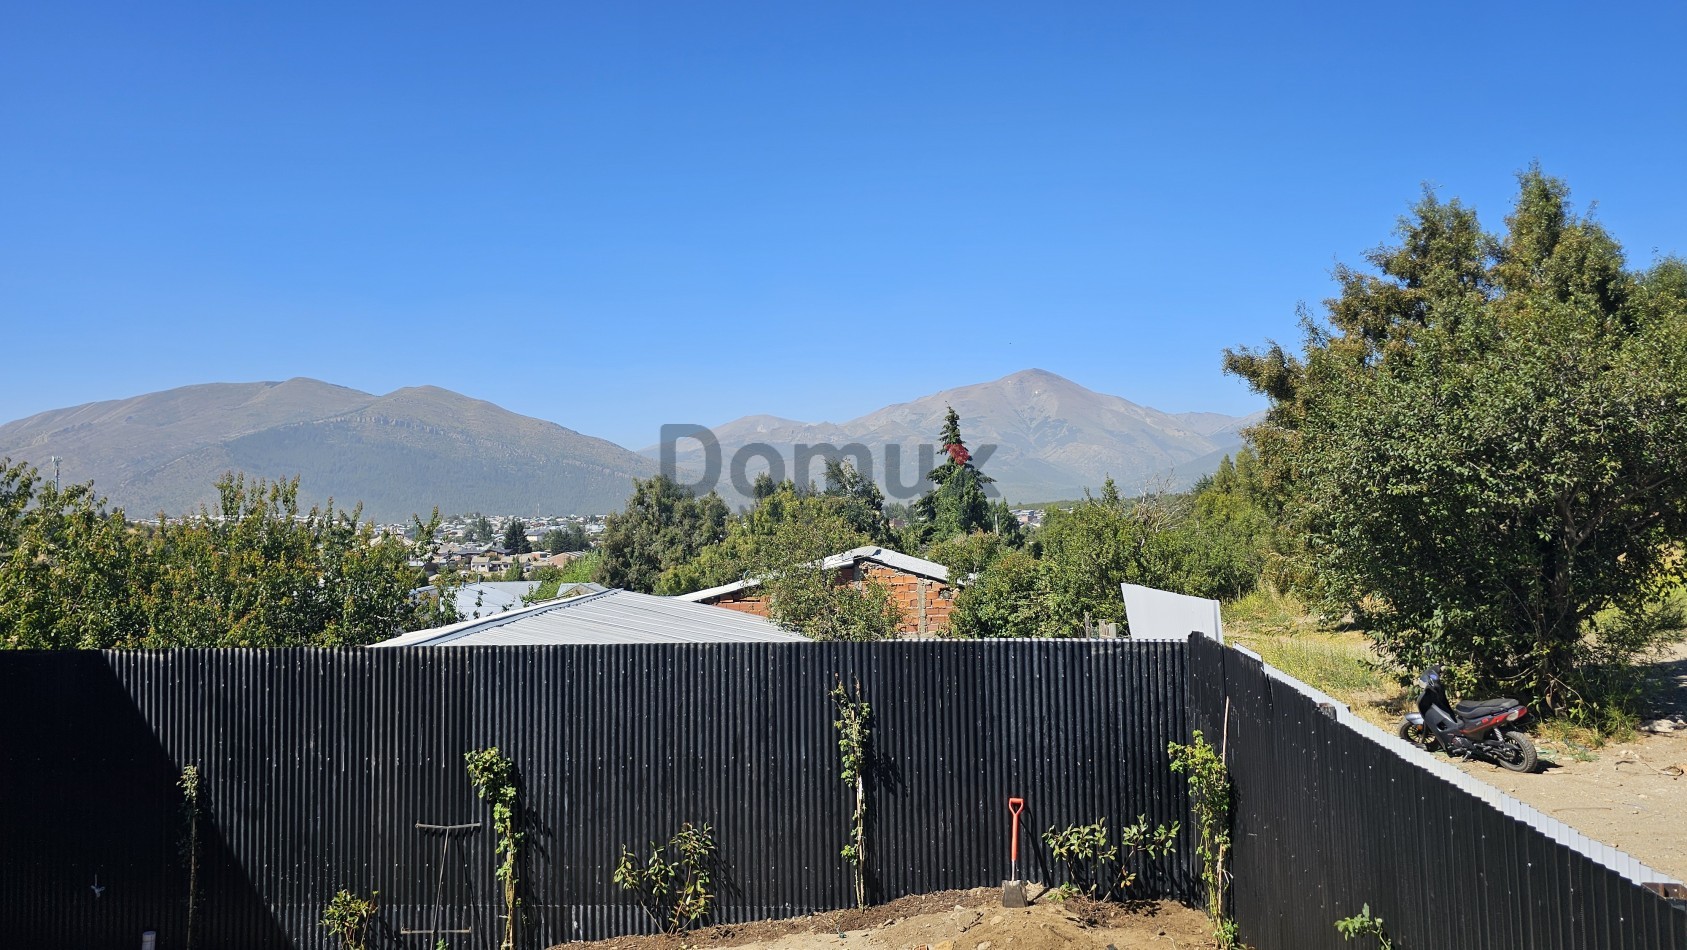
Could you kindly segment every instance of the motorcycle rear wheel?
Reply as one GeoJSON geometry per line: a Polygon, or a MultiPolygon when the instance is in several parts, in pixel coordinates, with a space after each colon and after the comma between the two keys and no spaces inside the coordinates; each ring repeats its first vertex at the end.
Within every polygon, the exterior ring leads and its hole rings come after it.
{"type": "Polygon", "coordinates": [[[1504,733],[1503,738],[1506,745],[1510,746],[1510,754],[1495,756],[1497,763],[1503,768],[1516,772],[1529,773],[1535,771],[1538,763],[1538,755],[1532,740],[1522,732],[1512,731],[1504,733]]]}
{"type": "Polygon", "coordinates": [[[1397,730],[1397,736],[1417,747],[1432,752],[1438,751],[1438,745],[1436,741],[1424,725],[1412,723],[1408,720],[1402,720],[1397,730]]]}

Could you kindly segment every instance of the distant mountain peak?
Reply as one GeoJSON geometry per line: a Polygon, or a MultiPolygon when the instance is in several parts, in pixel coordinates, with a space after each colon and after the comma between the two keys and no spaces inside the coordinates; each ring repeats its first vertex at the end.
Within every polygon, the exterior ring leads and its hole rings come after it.
{"type": "MultiPolygon", "coordinates": [[[[957,411],[964,437],[972,447],[994,446],[982,465],[1008,500],[1026,502],[1080,497],[1085,488],[1097,489],[1109,475],[1128,489],[1184,485],[1216,469],[1221,458],[1241,445],[1235,428],[1244,420],[1216,413],[1171,414],[1093,390],[1043,368],[1029,368],[986,382],[958,386],[885,407],[842,423],[807,424],[770,416],[750,415],[713,428],[725,460],[748,443],[765,443],[779,450],[786,461],[786,475],[792,474],[796,444],[865,445],[873,455],[876,481],[887,488],[884,447],[897,444],[905,471],[897,478],[905,486],[922,473],[911,470],[921,446],[935,442],[949,407],[957,411]]],[[[700,469],[703,451],[694,443],[681,442],[677,447],[680,467],[700,469]]],[[[644,451],[656,456],[659,446],[644,451]]]]}
{"type": "Polygon", "coordinates": [[[131,513],[181,513],[213,499],[215,479],[229,469],[270,479],[301,476],[301,500],[310,505],[331,497],[347,505],[361,500],[369,517],[397,522],[430,510],[552,514],[599,513],[620,508],[634,478],[655,473],[652,462],[613,444],[435,386],[404,387],[380,397],[302,376],[280,382],[204,384],[52,411],[0,426],[0,455],[39,464],[61,455],[66,482],[94,481],[95,490],[131,513]]]}

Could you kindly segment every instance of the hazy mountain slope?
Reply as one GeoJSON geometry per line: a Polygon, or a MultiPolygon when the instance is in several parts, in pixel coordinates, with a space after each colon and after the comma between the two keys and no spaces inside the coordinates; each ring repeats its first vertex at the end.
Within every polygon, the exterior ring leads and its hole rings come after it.
{"type": "Polygon", "coordinates": [[[54,411],[0,426],[0,456],[23,458],[50,472],[49,455],[61,455],[65,481],[95,480],[96,488],[133,514],[180,513],[210,499],[214,480],[226,470],[272,478],[301,475],[301,494],[313,504],[331,496],[345,507],[363,501],[367,516],[396,521],[438,505],[445,511],[588,513],[618,509],[630,490],[630,478],[654,472],[652,462],[606,441],[435,387],[402,389],[382,397],[302,378],[281,383],[211,384],[54,411]]]}
{"type": "MultiPolygon", "coordinates": [[[[805,424],[769,416],[744,417],[713,429],[722,446],[723,484],[734,452],[748,443],[765,443],[781,452],[787,476],[793,472],[794,445],[861,443],[870,451],[878,482],[909,496],[923,471],[919,446],[927,446],[924,458],[932,458],[946,408],[955,407],[968,443],[979,454],[994,446],[981,465],[1011,502],[1075,498],[1110,475],[1128,492],[1153,487],[1182,487],[1215,468],[1221,458],[1241,444],[1236,428],[1247,420],[1215,413],[1170,414],[1088,389],[1052,373],[1034,368],[986,383],[955,388],[885,408],[844,423],[805,424]],[[886,446],[898,446],[902,470],[887,479],[886,446]]],[[[683,470],[701,471],[703,454],[695,442],[680,442],[678,459],[683,470]]],[[[767,467],[757,459],[747,470],[751,475],[767,467]]],[[[815,462],[808,475],[819,481],[822,468],[815,462]]],[[[651,447],[645,454],[655,456],[660,447],[651,447]]]]}

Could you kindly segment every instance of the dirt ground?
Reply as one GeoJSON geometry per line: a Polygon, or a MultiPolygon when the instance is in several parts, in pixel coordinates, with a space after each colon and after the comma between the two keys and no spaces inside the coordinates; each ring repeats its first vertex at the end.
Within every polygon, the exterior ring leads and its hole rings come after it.
{"type": "Polygon", "coordinates": [[[1687,880],[1687,778],[1687,732],[1683,731],[1600,748],[1591,761],[1581,761],[1557,748],[1555,762],[1542,761],[1542,772],[1521,776],[1486,763],[1456,762],[1461,769],[1562,821],[1594,839],[1619,848],[1657,870],[1678,879],[1687,880]]]}
{"type": "MultiPolygon", "coordinates": [[[[1540,738],[1536,741],[1542,753],[1542,770],[1534,775],[1518,775],[1484,763],[1457,763],[1464,771],[1515,796],[1594,839],[1617,847],[1657,870],[1682,881],[1687,878],[1687,733],[1687,729],[1657,734],[1645,734],[1633,741],[1590,749],[1540,738]]],[[[1687,645],[1682,645],[1657,666],[1656,689],[1649,699],[1646,720],[1687,721],[1687,645]]]]}
{"type": "Polygon", "coordinates": [[[625,937],[590,943],[561,945],[557,950],[592,947],[601,950],[680,950],[684,948],[734,947],[785,950],[828,947],[849,950],[1005,950],[1054,950],[1058,948],[1154,948],[1184,950],[1211,945],[1206,917],[1200,912],[1168,901],[1133,907],[1075,899],[1062,902],[1044,898],[1040,886],[1030,886],[1031,907],[1013,909],[1001,907],[1001,888],[983,888],[909,896],[875,907],[809,915],[804,917],[711,927],[676,937],[655,936],[625,937]]]}

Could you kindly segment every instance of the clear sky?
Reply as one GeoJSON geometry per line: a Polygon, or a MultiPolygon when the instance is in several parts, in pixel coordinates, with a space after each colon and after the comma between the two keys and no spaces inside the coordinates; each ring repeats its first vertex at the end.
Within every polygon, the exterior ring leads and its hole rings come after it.
{"type": "Polygon", "coordinates": [[[1437,4],[736,2],[467,4],[12,2],[0,19],[0,318],[6,337],[0,422],[42,410],[200,382],[315,377],[373,392],[431,383],[641,448],[664,422],[718,423],[751,412],[837,422],[886,404],[1036,366],[1165,410],[1251,411],[1263,404],[1219,369],[1223,346],[1295,338],[1295,304],[1328,296],[1330,267],[1382,242],[1425,181],[1476,205],[1491,228],[1504,218],[1517,171],[1537,159],[1625,243],[1636,266],[1687,246],[1687,4],[1437,4]]]}

